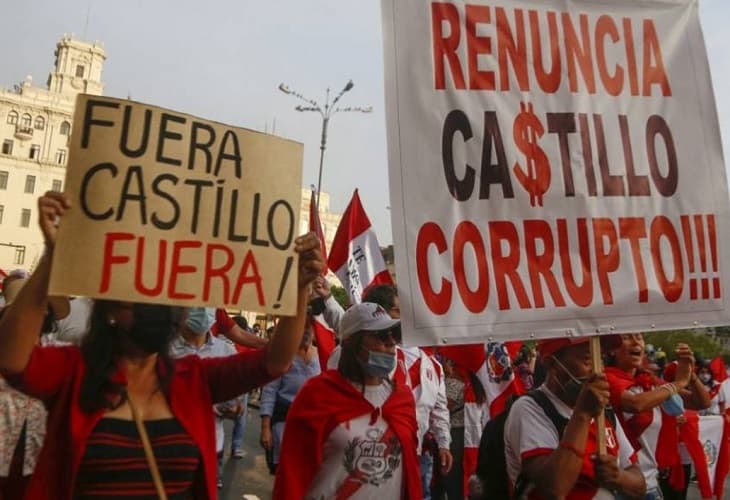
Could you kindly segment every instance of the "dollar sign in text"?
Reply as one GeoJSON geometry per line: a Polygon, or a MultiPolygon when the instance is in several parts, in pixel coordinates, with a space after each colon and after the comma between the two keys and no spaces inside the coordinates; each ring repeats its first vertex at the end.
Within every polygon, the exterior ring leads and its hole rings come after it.
{"type": "Polygon", "coordinates": [[[530,206],[543,206],[543,195],[549,188],[551,180],[551,173],[549,160],[544,152],[537,144],[537,139],[544,135],[544,128],[541,122],[534,112],[532,104],[522,102],[520,106],[520,112],[515,119],[513,127],[513,133],[516,146],[526,156],[526,173],[517,161],[514,166],[513,170],[518,181],[530,195],[530,206]]]}

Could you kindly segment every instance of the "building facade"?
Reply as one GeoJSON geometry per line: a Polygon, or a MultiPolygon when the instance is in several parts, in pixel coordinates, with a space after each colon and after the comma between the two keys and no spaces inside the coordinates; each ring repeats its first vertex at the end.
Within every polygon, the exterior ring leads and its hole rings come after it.
{"type": "Polygon", "coordinates": [[[43,251],[42,238],[37,223],[37,198],[48,190],[62,191],[64,182],[75,97],[80,93],[99,95],[103,93],[102,70],[106,55],[100,43],[87,43],[65,36],[56,44],[55,65],[44,87],[35,86],[30,76],[12,89],[0,89],[0,270],[21,268],[31,270],[43,251]]]}

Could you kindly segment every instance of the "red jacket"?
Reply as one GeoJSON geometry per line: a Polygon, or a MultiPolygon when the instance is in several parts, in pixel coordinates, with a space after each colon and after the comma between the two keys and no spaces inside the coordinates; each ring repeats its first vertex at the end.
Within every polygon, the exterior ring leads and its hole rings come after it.
{"type": "MultiPolygon", "coordinates": [[[[104,414],[104,409],[91,414],[82,412],[79,406],[79,393],[85,366],[80,350],[75,347],[36,347],[23,374],[7,378],[23,392],[43,400],[49,409],[47,435],[26,498],[37,500],[47,499],[70,500],[74,493],[76,477],[89,435],[104,414]]],[[[231,399],[272,380],[265,366],[265,349],[222,358],[199,359],[196,355],[174,361],[175,371],[170,383],[168,400],[172,413],[189,434],[200,450],[202,463],[194,484],[194,499],[216,499],[216,458],[213,404],[231,399]]],[[[124,375],[119,373],[113,378],[124,381],[124,375]]],[[[161,362],[159,368],[164,369],[161,362]]]]}
{"type": "MultiPolygon", "coordinates": [[[[288,412],[279,463],[277,467],[273,498],[283,500],[304,498],[323,460],[323,446],[330,434],[339,424],[376,411],[357,389],[336,370],[329,370],[307,381],[298,394],[288,412]]],[[[399,439],[403,452],[403,483],[406,489],[404,499],[422,499],[419,461],[417,457],[417,425],[415,417],[415,405],[411,391],[406,385],[395,382],[392,394],[381,408],[382,416],[399,439]]]]}

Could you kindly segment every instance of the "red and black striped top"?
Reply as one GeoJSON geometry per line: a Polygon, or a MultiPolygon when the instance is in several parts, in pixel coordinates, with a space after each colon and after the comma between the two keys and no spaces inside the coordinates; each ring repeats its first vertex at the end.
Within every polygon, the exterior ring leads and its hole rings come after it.
{"type": "MultiPolygon", "coordinates": [[[[107,498],[126,499],[158,498],[154,484],[134,421],[114,418],[102,418],[91,433],[80,466],[76,487],[75,499],[86,500],[107,498]]],[[[192,498],[192,486],[200,464],[200,452],[191,437],[175,418],[146,421],[145,424],[167,495],[170,500],[192,498]]]]}

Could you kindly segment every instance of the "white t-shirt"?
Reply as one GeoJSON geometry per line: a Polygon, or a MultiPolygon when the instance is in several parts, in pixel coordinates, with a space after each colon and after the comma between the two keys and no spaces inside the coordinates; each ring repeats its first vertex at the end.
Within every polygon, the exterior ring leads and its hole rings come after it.
{"type": "MultiPolygon", "coordinates": [[[[512,407],[506,422],[504,431],[506,462],[510,482],[514,485],[522,469],[522,459],[547,454],[558,448],[560,440],[557,430],[548,416],[533,398],[526,396],[516,401],[512,407]]],[[[592,421],[586,448],[588,452],[578,481],[565,500],[589,499],[602,500],[615,498],[610,491],[597,487],[595,483],[584,476],[584,472],[592,469],[590,455],[594,454],[597,447],[595,437],[595,423],[592,421]]],[[[617,455],[620,467],[625,469],[632,465],[633,449],[618,421],[614,432],[610,423],[606,421],[606,441],[607,449],[617,455]]],[[[544,392],[555,407],[559,414],[568,419],[572,416],[572,409],[555,396],[544,384],[537,389],[544,392]]],[[[529,498],[542,498],[534,492],[531,492],[529,498]]]]}
{"type": "MultiPolygon", "coordinates": [[[[656,454],[659,436],[662,424],[662,415],[660,407],[657,406],[652,409],[652,422],[646,427],[638,438],[641,448],[637,450],[638,464],[646,481],[647,490],[654,488],[658,488],[658,466],[656,458],[656,454]]],[[[639,386],[632,386],[625,390],[633,394],[640,394],[645,391],[639,386]]],[[[625,421],[634,418],[636,414],[624,412],[623,417],[625,421]]]]}
{"type": "MultiPolygon", "coordinates": [[[[323,460],[306,496],[307,499],[331,499],[338,498],[382,500],[401,497],[403,485],[403,455],[400,442],[378,411],[376,415],[368,414],[342,423],[334,429],[324,443],[323,452],[323,460]]],[[[392,392],[391,383],[385,382],[377,386],[365,386],[364,397],[376,408],[381,408],[392,392]]]]}
{"type": "Polygon", "coordinates": [[[56,320],[56,326],[55,339],[58,341],[79,345],[89,329],[89,323],[93,307],[93,299],[85,297],[77,297],[69,300],[69,314],[63,319],[56,320]]]}

